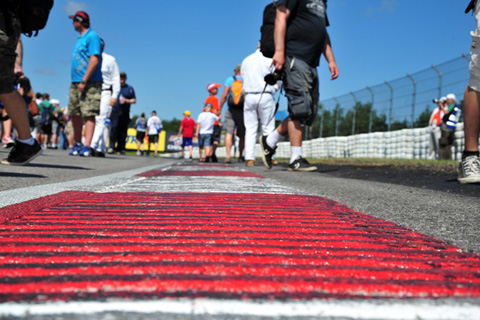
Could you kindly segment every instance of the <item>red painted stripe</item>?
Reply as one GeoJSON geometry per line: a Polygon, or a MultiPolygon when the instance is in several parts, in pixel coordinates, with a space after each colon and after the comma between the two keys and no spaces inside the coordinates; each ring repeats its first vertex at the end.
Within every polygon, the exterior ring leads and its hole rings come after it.
{"type": "Polygon", "coordinates": [[[174,176],[183,176],[206,177],[246,177],[263,178],[265,177],[246,171],[229,171],[225,170],[225,171],[212,170],[190,171],[179,171],[169,170],[163,171],[159,170],[157,171],[151,171],[140,174],[137,176],[146,177],[151,177],[174,176]]]}
{"type": "Polygon", "coordinates": [[[357,212],[335,202],[317,197],[289,195],[112,193],[108,194],[91,194],[39,210],[0,226],[0,301],[82,300],[92,298],[198,297],[274,299],[349,298],[355,297],[408,298],[463,298],[480,297],[480,256],[463,252],[458,248],[392,223],[357,212]]]}
{"type": "Polygon", "coordinates": [[[0,209],[0,224],[9,221],[20,218],[29,213],[44,209],[50,206],[54,206],[67,201],[79,198],[87,197],[91,193],[86,192],[72,191],[66,191],[56,194],[43,197],[4,207],[0,209]]]}

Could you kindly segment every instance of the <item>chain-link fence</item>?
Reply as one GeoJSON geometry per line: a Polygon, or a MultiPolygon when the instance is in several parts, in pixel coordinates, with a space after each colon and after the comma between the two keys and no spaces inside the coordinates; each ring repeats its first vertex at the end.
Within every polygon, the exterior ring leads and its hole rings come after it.
{"type": "Polygon", "coordinates": [[[321,101],[317,119],[310,129],[308,134],[309,138],[335,136],[342,136],[379,131],[392,131],[405,128],[427,127],[430,112],[436,107],[432,100],[451,93],[455,94],[459,103],[463,101],[464,91],[469,79],[468,65],[469,57],[464,54],[457,58],[405,76],[397,79],[388,81],[353,92],[345,93],[344,95],[321,101]]]}

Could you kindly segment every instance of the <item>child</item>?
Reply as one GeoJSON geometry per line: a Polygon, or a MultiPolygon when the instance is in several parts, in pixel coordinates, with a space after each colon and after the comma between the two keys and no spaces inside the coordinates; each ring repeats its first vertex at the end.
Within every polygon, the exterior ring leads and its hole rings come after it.
{"type": "Polygon", "coordinates": [[[154,142],[154,156],[157,157],[159,135],[163,126],[161,121],[159,117],[156,116],[156,111],[152,111],[151,116],[148,120],[147,123],[147,127],[146,131],[148,134],[148,149],[147,156],[149,156],[150,152],[150,144],[154,142]]]}
{"type": "Polygon", "coordinates": [[[194,120],[190,118],[191,113],[188,110],[184,112],[184,118],[181,123],[178,135],[180,137],[183,133],[181,157],[183,160],[184,156],[184,149],[187,144],[189,149],[190,155],[190,159],[192,159],[193,147],[193,135],[195,127],[196,124],[194,120]]]}
{"type": "MultiPolygon", "coordinates": [[[[221,110],[218,99],[216,96],[218,93],[218,89],[222,84],[210,83],[207,86],[207,90],[210,94],[208,98],[206,99],[204,104],[211,104],[212,108],[211,112],[215,114],[221,120],[221,110]]],[[[221,134],[221,123],[215,121],[213,129],[212,140],[212,146],[213,150],[212,155],[212,162],[218,162],[215,152],[216,148],[220,142],[221,134]]]]}
{"type": "Polygon", "coordinates": [[[204,108],[204,112],[201,113],[197,119],[197,124],[195,136],[198,140],[200,157],[200,162],[212,162],[212,138],[214,130],[214,122],[219,120],[218,116],[212,113],[212,105],[208,103],[204,108]],[[202,157],[203,151],[205,147],[205,158],[202,157]]]}

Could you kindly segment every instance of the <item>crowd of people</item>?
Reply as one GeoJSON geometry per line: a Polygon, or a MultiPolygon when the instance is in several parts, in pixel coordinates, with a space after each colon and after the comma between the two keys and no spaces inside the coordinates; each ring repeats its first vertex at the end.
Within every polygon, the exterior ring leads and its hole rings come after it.
{"type": "MultiPolygon", "coordinates": [[[[207,85],[208,96],[196,121],[190,118],[190,112],[186,111],[179,132],[182,137],[182,152],[187,145],[192,158],[192,138],[198,137],[201,162],[217,162],[216,150],[220,142],[221,131],[225,130],[226,163],[231,163],[233,142],[238,139],[239,161],[245,161],[247,166],[255,166],[255,147],[259,123],[262,134],[258,139],[261,147],[263,164],[269,169],[276,164],[274,156],[277,144],[288,135],[291,148],[288,170],[309,172],[318,170],[303,157],[302,144],[305,126],[311,125],[316,117],[319,98],[319,84],[317,70],[321,56],[325,57],[333,81],[339,76],[339,70],[335,60],[328,31],[327,0],[278,0],[265,9],[264,20],[270,7],[273,13],[271,54],[261,46],[234,69],[233,75],[226,79],[221,97],[217,97],[221,84],[212,82],[207,85]],[[274,118],[276,110],[273,96],[281,87],[288,101],[288,116],[275,129],[274,118]],[[229,106],[222,115],[225,102],[229,106]]],[[[5,0],[0,5],[2,23],[0,33],[1,56],[0,99],[4,104],[3,144],[13,148],[7,159],[2,160],[3,164],[24,165],[42,153],[41,144],[57,147],[62,132],[71,132],[73,139],[70,155],[104,157],[106,153],[123,154],[130,117],[130,106],[136,103],[135,90],[126,83],[126,73],[120,73],[115,58],[103,52],[105,43],[90,27],[90,18],[86,12],[79,11],[71,17],[74,28],[80,35],[73,50],[72,65],[72,76],[68,106],[69,125],[64,128],[64,110],[60,109],[57,101],[44,94],[36,115],[29,114],[29,108],[15,106],[27,106],[34,98],[31,86],[23,75],[22,64],[22,50],[19,21],[7,15],[18,6],[14,0],[5,0]],[[19,92],[15,91],[13,84],[16,74],[20,77],[19,92]],[[51,126],[44,118],[45,110],[51,110],[51,126]],[[17,140],[12,139],[12,126],[17,130],[17,140]],[[36,140],[31,136],[30,127],[36,130],[36,140]],[[105,145],[109,131],[109,146],[105,145]]],[[[480,159],[478,151],[478,140],[480,132],[480,1],[471,0],[466,11],[474,11],[477,27],[472,33],[470,80],[465,92],[464,106],[465,122],[465,150],[459,166],[459,181],[463,183],[480,183],[480,159]]],[[[454,95],[450,94],[437,101],[439,106],[433,114],[430,123],[432,140],[431,159],[451,159],[451,145],[460,110],[454,95]]],[[[138,147],[137,155],[150,154],[150,145],[154,144],[154,155],[158,156],[158,135],[161,130],[161,121],[154,110],[148,120],[143,114],[136,123],[138,147]],[[142,143],[148,136],[148,152],[142,143]]],[[[265,28],[265,24],[262,28],[262,46],[265,28]]]]}

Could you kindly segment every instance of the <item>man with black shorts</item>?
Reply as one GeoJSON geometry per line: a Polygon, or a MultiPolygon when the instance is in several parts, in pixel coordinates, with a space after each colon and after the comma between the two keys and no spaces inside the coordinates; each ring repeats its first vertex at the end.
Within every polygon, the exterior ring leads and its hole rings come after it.
{"type": "Polygon", "coordinates": [[[316,116],[319,97],[319,86],[317,68],[322,52],[326,58],[331,75],[331,80],[336,79],[339,73],[333,53],[329,36],[326,29],[329,24],[326,12],[326,0],[278,0],[277,5],[277,11],[274,34],[275,44],[275,52],[273,58],[273,64],[276,70],[284,73],[284,87],[288,101],[289,116],[271,134],[259,138],[261,146],[263,163],[268,168],[272,168],[272,157],[275,152],[276,146],[288,133],[290,139],[291,151],[291,159],[288,167],[288,171],[317,171],[316,167],[309,164],[307,160],[302,156],[302,143],[304,126],[312,124],[316,116]]]}

